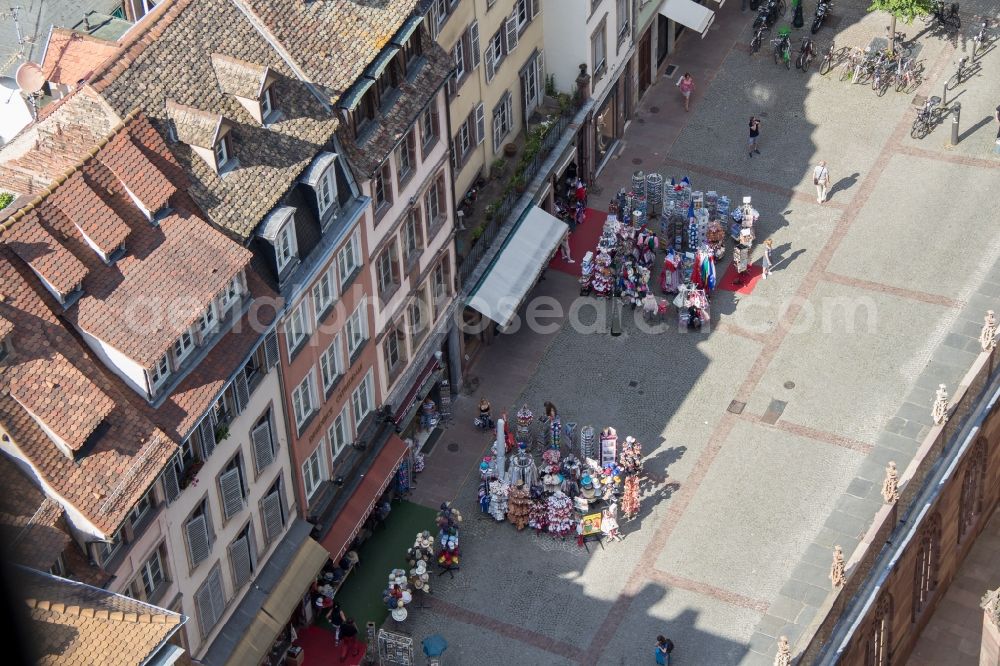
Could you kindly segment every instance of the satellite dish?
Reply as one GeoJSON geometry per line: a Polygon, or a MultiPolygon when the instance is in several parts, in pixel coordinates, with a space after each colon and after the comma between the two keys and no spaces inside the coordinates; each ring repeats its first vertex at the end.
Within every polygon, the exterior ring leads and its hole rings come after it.
{"type": "Polygon", "coordinates": [[[46,82],[46,78],[39,65],[29,61],[19,66],[15,74],[15,80],[22,92],[29,95],[39,92],[44,86],[46,82]]]}

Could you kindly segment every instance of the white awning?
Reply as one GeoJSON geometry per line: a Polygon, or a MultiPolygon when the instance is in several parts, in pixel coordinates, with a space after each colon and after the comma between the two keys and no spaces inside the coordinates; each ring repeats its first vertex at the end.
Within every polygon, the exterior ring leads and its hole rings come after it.
{"type": "Polygon", "coordinates": [[[714,20],[714,12],[691,0],[664,0],[658,11],[665,17],[697,32],[704,38],[714,20]]]}
{"type": "Polygon", "coordinates": [[[568,229],[565,223],[536,206],[531,206],[522,216],[469,298],[467,305],[504,327],[510,324],[520,306],[554,253],[568,229]]]}

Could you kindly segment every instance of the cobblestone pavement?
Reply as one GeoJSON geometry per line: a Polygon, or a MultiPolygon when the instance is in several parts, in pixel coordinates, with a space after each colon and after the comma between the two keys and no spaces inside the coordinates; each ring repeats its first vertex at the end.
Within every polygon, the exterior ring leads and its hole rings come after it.
{"type": "MultiPolygon", "coordinates": [[[[700,83],[687,115],[671,82],[659,81],[647,92],[618,152],[601,174],[590,203],[598,208],[639,169],[692,178],[697,189],[751,197],[761,213],[757,239],[773,238],[779,262],[776,272],[746,297],[720,291],[714,300],[712,330],[702,335],[648,334],[626,313],[623,336],[607,335],[605,303],[589,301],[578,317],[597,331],[583,334],[557,317],[557,333],[541,335],[521,330],[488,348],[473,369],[480,383],[477,393],[455,401],[456,420],[442,440],[462,444],[456,452],[437,446],[414,497],[431,505],[452,497],[465,512],[462,572],[438,580],[427,608],[414,610],[403,627],[417,638],[440,632],[449,640],[448,663],[515,664],[650,664],[654,636],[664,632],[677,643],[674,664],[772,664],[777,635],[803,642],[831,588],[827,577],[833,544],[852,554],[880,504],[879,489],[889,459],[904,469],[930,425],[930,409],[938,382],[953,388],[973,361],[983,313],[1000,305],[999,156],[992,151],[997,124],[988,122],[1000,97],[1000,48],[987,52],[973,81],[948,94],[962,103],[962,142],[948,147],[950,118],[921,142],[909,137],[916,97],[937,94],[968,45],[924,32],[918,39],[928,78],[916,92],[877,97],[861,85],[776,67],[768,56],[748,56],[750,14],[727,2],[705,41],[686,39],[672,60],[700,83]],[[625,542],[584,552],[573,543],[522,533],[477,514],[475,465],[487,441],[469,426],[480,393],[514,411],[524,401],[539,412],[545,399],[558,405],[564,421],[615,427],[643,442],[649,476],[639,517],[624,526],[625,542]],[[834,184],[830,202],[816,204],[810,166],[827,159],[834,184]],[[744,150],[749,115],[763,116],[761,155],[749,158],[744,150]]],[[[817,35],[821,52],[833,36],[839,45],[861,45],[882,32],[886,18],[865,12],[862,0],[840,0],[833,23],[817,35]]],[[[577,293],[574,278],[550,271],[537,290],[568,305],[577,293]]],[[[976,13],[1000,11],[990,0],[963,1],[967,27],[976,13]]],[[[898,27],[916,35],[921,26],[898,27]]]]}

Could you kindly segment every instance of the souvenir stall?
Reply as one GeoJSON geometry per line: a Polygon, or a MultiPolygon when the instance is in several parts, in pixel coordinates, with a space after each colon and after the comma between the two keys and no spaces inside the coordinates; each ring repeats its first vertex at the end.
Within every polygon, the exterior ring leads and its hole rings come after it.
{"type": "Polygon", "coordinates": [[[595,536],[619,541],[618,516],[629,519],[639,511],[638,481],[642,471],[641,445],[631,435],[621,442],[614,427],[605,427],[598,433],[589,425],[581,428],[579,457],[568,440],[559,440],[551,424],[559,418],[553,405],[546,403],[547,417],[537,422],[542,426],[540,432],[532,432],[527,421],[531,410],[526,406],[520,410],[519,434],[529,438],[544,437],[549,434],[549,446],[536,457],[525,441],[518,442],[517,451],[505,461],[507,468],[501,476],[495,449],[480,464],[481,481],[479,491],[481,516],[496,522],[509,522],[519,531],[530,528],[560,539],[575,533],[582,545],[595,536]],[[566,444],[562,449],[554,442],[566,444]]]}
{"type": "Polygon", "coordinates": [[[734,241],[734,252],[733,263],[739,275],[733,284],[740,286],[745,283],[745,277],[750,265],[753,245],[755,238],[754,226],[759,218],[759,213],[752,205],[752,197],[744,197],[742,206],[733,211],[731,216],[733,221],[730,230],[730,234],[734,241]]]}
{"type": "Polygon", "coordinates": [[[458,509],[452,507],[450,502],[442,503],[437,519],[437,524],[439,529],[438,538],[439,549],[437,555],[437,562],[442,574],[447,572],[454,578],[454,572],[460,568],[459,532],[459,525],[462,521],[462,516],[458,509]]]}
{"type": "Polygon", "coordinates": [[[425,455],[416,449],[418,449],[416,441],[412,438],[407,438],[403,441],[407,444],[407,449],[396,473],[396,493],[400,496],[405,496],[413,489],[415,475],[423,471],[425,464],[425,455]]]}
{"type": "Polygon", "coordinates": [[[689,329],[698,329],[710,320],[710,307],[706,291],[695,286],[691,282],[681,286],[673,304],[678,308],[679,324],[689,329]]]}

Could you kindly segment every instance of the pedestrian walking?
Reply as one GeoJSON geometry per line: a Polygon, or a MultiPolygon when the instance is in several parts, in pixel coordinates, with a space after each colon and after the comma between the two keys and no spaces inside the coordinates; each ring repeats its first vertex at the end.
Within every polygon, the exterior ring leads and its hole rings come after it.
{"type": "Polygon", "coordinates": [[[662,635],[658,635],[656,640],[655,653],[654,651],[656,665],[670,666],[671,660],[671,654],[674,648],[674,645],[672,641],[662,635]]]}
{"type": "Polygon", "coordinates": [[[759,155],[760,153],[758,146],[758,139],[760,131],[760,127],[761,123],[760,119],[755,116],[751,116],[749,123],[748,155],[751,159],[754,153],[759,155]]]}
{"type": "Polygon", "coordinates": [[[772,239],[767,239],[763,245],[762,268],[762,273],[763,279],[767,279],[771,271],[773,264],[771,256],[771,252],[773,248],[773,243],[772,239]]]}
{"type": "Polygon", "coordinates": [[[684,105],[685,111],[689,111],[690,98],[695,86],[693,79],[689,73],[685,73],[679,80],[677,84],[684,99],[684,105]]]}
{"type": "Polygon", "coordinates": [[[570,232],[568,230],[563,237],[560,246],[561,255],[562,259],[568,263],[575,263],[575,259],[572,259],[569,241],[570,232]]]}
{"type": "Polygon", "coordinates": [[[830,181],[830,176],[826,161],[822,160],[814,167],[813,178],[813,182],[816,188],[817,196],[817,202],[822,203],[826,201],[827,195],[827,191],[830,181]]]}

